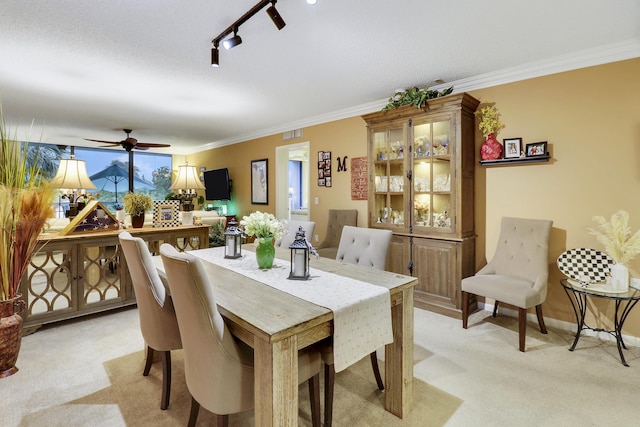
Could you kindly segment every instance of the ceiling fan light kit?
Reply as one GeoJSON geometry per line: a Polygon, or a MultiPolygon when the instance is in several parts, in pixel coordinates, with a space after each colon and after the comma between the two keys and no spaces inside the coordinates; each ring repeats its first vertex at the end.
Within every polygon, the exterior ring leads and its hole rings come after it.
{"type": "MultiPolygon", "coordinates": [[[[211,51],[211,65],[214,67],[219,67],[219,48],[220,42],[226,49],[230,49],[243,42],[238,33],[239,27],[265,7],[268,6],[266,12],[269,16],[278,30],[282,30],[286,25],[284,20],[275,7],[277,0],[262,0],[254,6],[212,40],[213,47],[211,51]],[[233,32],[233,37],[226,38],[233,32]]],[[[307,0],[307,4],[315,4],[316,0],[307,0]]]]}

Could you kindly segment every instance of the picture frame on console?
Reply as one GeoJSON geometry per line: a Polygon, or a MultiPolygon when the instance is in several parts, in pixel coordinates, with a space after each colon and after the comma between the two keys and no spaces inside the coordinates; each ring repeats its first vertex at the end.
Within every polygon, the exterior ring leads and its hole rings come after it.
{"type": "Polygon", "coordinates": [[[160,200],[153,202],[153,227],[174,227],[180,225],[179,212],[179,208],[180,200],[160,200]]]}
{"type": "Polygon", "coordinates": [[[526,144],[526,157],[532,157],[543,156],[547,154],[547,141],[542,141],[544,142],[539,142],[526,144]]]}

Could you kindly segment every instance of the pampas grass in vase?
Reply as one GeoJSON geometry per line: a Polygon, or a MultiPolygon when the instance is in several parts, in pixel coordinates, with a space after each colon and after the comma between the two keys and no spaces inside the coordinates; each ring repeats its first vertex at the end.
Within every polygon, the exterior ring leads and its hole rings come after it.
{"type": "Polygon", "coordinates": [[[629,218],[628,211],[620,210],[613,214],[609,222],[602,216],[594,216],[592,220],[598,223],[598,229],[590,229],[590,234],[595,235],[597,239],[604,246],[605,252],[617,263],[611,269],[611,284],[614,290],[622,291],[628,289],[629,285],[629,272],[627,264],[640,253],[640,230],[633,235],[628,224],[629,218]]]}

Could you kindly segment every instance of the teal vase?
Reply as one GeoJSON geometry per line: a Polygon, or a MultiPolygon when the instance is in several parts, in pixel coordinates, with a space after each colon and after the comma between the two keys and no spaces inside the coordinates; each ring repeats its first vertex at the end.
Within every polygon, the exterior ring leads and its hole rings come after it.
{"type": "Polygon", "coordinates": [[[272,268],[275,255],[275,249],[272,238],[257,238],[258,244],[255,252],[258,265],[260,269],[268,269],[272,268]]]}

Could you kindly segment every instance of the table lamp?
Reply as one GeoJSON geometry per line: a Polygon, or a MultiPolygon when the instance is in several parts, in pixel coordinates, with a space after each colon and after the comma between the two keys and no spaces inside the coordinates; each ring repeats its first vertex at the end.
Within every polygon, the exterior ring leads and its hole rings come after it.
{"type": "Polygon", "coordinates": [[[77,199],[84,194],[85,189],[96,189],[96,187],[89,178],[86,169],[86,164],[84,160],[76,160],[72,154],[70,159],[61,159],[57,173],[51,182],[52,186],[59,189],[70,198],[70,206],[65,215],[70,218],[75,217],[84,206],[79,206],[77,199]]]}
{"type": "Polygon", "coordinates": [[[191,166],[187,164],[179,166],[177,176],[170,187],[171,190],[178,190],[178,197],[181,201],[181,208],[183,212],[183,225],[193,225],[193,200],[196,196],[196,189],[206,189],[200,180],[195,166],[191,166]]]}

